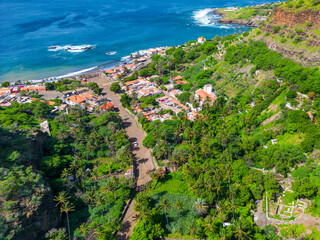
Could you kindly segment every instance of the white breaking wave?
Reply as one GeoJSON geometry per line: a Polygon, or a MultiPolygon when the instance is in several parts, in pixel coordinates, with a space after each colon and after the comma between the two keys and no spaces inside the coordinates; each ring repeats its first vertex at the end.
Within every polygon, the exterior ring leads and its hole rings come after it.
{"type": "Polygon", "coordinates": [[[90,72],[98,68],[98,66],[94,66],[96,67],[89,68],[74,72],[59,76],[55,77],[52,78],[57,79],[58,79],[70,77],[76,76],[81,74],[90,72]]]}
{"type": "MultiPolygon", "coordinates": [[[[222,17],[214,13],[215,9],[216,8],[208,8],[206,9],[195,11],[193,13],[193,18],[198,26],[208,26],[216,28],[225,29],[231,29],[235,27],[236,27],[236,25],[231,25],[221,24],[220,25],[219,20],[222,17]]],[[[239,26],[237,25],[237,27],[242,27],[244,26],[239,26]]]]}
{"type": "Polygon", "coordinates": [[[50,46],[48,49],[48,51],[65,51],[74,53],[78,53],[83,52],[87,50],[90,50],[96,47],[93,45],[70,45],[60,46],[56,45],[58,46],[50,46]]]}
{"type": "Polygon", "coordinates": [[[112,52],[107,52],[106,55],[113,55],[117,54],[117,51],[110,51],[112,52]]]}
{"type": "Polygon", "coordinates": [[[215,8],[209,8],[205,9],[196,11],[193,12],[193,17],[197,24],[197,25],[202,26],[210,26],[214,25],[218,23],[219,16],[214,13],[215,8]]]}

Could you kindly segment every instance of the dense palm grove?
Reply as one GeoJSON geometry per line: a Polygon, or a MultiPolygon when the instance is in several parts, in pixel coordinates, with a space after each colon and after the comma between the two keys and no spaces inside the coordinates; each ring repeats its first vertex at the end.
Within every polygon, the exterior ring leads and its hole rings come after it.
{"type": "Polygon", "coordinates": [[[132,165],[132,156],[130,148],[130,143],[123,128],[121,119],[116,112],[98,113],[90,116],[85,110],[70,109],[68,114],[51,114],[52,107],[43,102],[37,101],[29,104],[14,104],[10,107],[0,110],[1,120],[1,157],[0,198],[1,206],[0,239],[29,239],[33,238],[62,239],[93,237],[97,239],[111,239],[120,225],[120,220],[125,202],[130,196],[134,181],[121,177],[121,172],[132,165]],[[51,135],[39,131],[39,122],[46,119],[50,122],[51,135]]]}
{"type": "MultiPolygon", "coordinates": [[[[223,37],[216,37],[201,44],[191,41],[179,47],[167,50],[165,58],[155,54],[148,66],[128,76],[123,76],[122,82],[144,77],[158,75],[150,80],[164,90],[172,77],[181,75],[187,84],[175,84],[173,88],[183,91],[177,98],[183,104],[190,103],[194,108],[200,105],[193,92],[207,84],[212,84],[217,96],[214,102],[206,101],[194,122],[190,121],[185,110],[176,114],[170,109],[161,111],[171,115],[172,120],[150,122],[142,115],[136,114],[146,134],[143,145],[152,149],[152,155],[159,164],[170,169],[170,173],[161,167],[151,174],[153,179],[144,189],[135,196],[135,208],[137,220],[131,240],[160,239],[164,237],[202,239],[266,239],[297,238],[306,230],[296,226],[281,229],[270,224],[260,228],[254,220],[254,215],[259,210],[266,213],[266,198],[276,203],[285,191],[279,179],[292,179],[292,199],[304,198],[312,201],[306,211],[315,217],[320,217],[320,174],[319,159],[320,139],[319,122],[320,106],[319,69],[304,67],[268,49],[265,43],[253,40],[253,33],[247,32],[223,37]]],[[[52,107],[44,102],[36,102],[0,108],[0,159],[0,239],[42,238],[51,239],[115,239],[125,202],[130,198],[135,179],[122,177],[124,170],[131,167],[133,158],[121,118],[114,112],[88,114],[85,109],[70,108],[67,113],[51,113],[52,107]],[[39,123],[48,120],[51,134],[40,132],[39,123]]],[[[137,94],[121,94],[121,103],[132,112],[138,105],[142,108],[157,107],[159,95],[137,99],[137,94]]],[[[304,235],[304,239],[319,239],[319,232],[313,231],[304,235]]],[[[112,83],[111,90],[118,93],[121,89],[119,83],[112,83]]],[[[50,86],[57,89],[63,85],[50,86]]]]}
{"type": "MultiPolygon", "coordinates": [[[[150,76],[157,74],[159,78],[151,79],[163,88],[170,77],[180,74],[189,82],[183,86],[178,84],[173,87],[184,92],[177,97],[182,103],[189,102],[194,105],[198,104],[192,92],[208,83],[215,85],[219,96],[213,104],[207,103],[194,122],[188,120],[184,111],[172,116],[173,120],[147,122],[144,117],[140,115],[140,122],[147,134],[143,144],[153,149],[153,155],[160,164],[172,166],[178,170],[178,175],[164,177],[162,173],[154,173],[154,180],[146,191],[137,196],[136,210],[140,213],[140,220],[135,228],[132,239],[139,239],[140,235],[145,239],[156,239],[162,236],[189,236],[212,239],[278,239],[274,226],[268,225],[262,230],[253,222],[253,213],[257,208],[257,200],[262,200],[267,196],[276,202],[283,190],[275,177],[275,173],[286,177],[293,172],[295,181],[292,186],[296,198],[308,198],[314,201],[309,211],[317,217],[319,184],[317,157],[307,158],[308,154],[320,148],[319,127],[316,123],[319,111],[318,69],[304,67],[268,49],[265,43],[248,40],[248,32],[240,35],[232,35],[224,38],[216,37],[199,46],[190,43],[166,51],[167,57],[154,56],[153,61],[149,66],[124,81],[130,80],[140,76],[150,76]],[[223,82],[227,76],[227,82],[234,82],[239,89],[233,97],[228,94],[223,82]],[[265,71],[268,76],[257,84],[256,71],[265,71]],[[265,125],[264,121],[276,114],[270,108],[275,105],[279,116],[265,125]],[[306,93],[309,97],[301,103],[297,101],[297,92],[306,93]],[[217,60],[218,44],[224,48],[224,58],[217,60]],[[238,73],[240,68],[253,64],[249,73],[238,73]],[[271,139],[286,139],[274,145],[270,144],[271,139]],[[223,71],[221,64],[229,66],[232,73],[223,71]],[[287,101],[294,107],[300,106],[293,110],[285,106],[287,101]],[[173,183],[179,183],[179,188],[170,189],[173,183]],[[312,111],[314,123],[308,115],[307,111],[312,111]],[[265,174],[255,168],[271,170],[265,174]],[[168,189],[159,188],[159,183],[164,184],[168,189]],[[298,141],[289,139],[299,137],[298,141]],[[297,174],[302,171],[306,174],[297,174]]],[[[138,101],[135,95],[127,97],[126,106],[135,105],[138,101]]],[[[141,104],[146,104],[140,99],[141,104]]]]}

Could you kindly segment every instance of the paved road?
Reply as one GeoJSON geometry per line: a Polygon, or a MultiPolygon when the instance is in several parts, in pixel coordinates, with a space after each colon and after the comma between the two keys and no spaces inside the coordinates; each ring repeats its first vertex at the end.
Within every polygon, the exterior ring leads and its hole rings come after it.
{"type": "MultiPolygon", "coordinates": [[[[145,136],[144,132],[139,126],[135,120],[131,116],[123,106],[122,108],[120,101],[120,97],[114,93],[109,90],[111,83],[106,81],[106,79],[100,77],[90,78],[89,82],[93,81],[98,83],[101,88],[103,88],[102,94],[108,94],[105,96],[109,99],[111,99],[115,107],[119,109],[119,114],[123,120],[125,129],[129,138],[131,142],[138,142],[138,147],[133,148],[133,153],[135,157],[135,176],[137,180],[136,187],[136,191],[139,191],[143,185],[152,180],[151,179],[149,172],[154,169],[154,166],[151,157],[151,151],[147,148],[142,145],[142,142],[145,136]]],[[[132,231],[137,219],[136,217],[136,213],[133,208],[135,201],[133,200],[128,201],[129,206],[125,214],[121,227],[116,236],[120,240],[127,240],[132,235],[132,231]]]]}

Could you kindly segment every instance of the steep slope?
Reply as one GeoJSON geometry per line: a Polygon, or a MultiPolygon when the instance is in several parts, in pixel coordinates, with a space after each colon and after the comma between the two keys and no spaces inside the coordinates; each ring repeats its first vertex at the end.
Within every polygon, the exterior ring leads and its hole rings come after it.
{"type": "Polygon", "coordinates": [[[255,40],[264,41],[270,49],[280,53],[285,57],[289,58],[307,67],[320,65],[320,56],[319,52],[320,48],[320,33],[317,29],[320,27],[319,8],[319,3],[316,1],[289,1],[279,6],[273,13],[270,18],[259,26],[259,30],[255,29],[249,36],[255,40]]]}

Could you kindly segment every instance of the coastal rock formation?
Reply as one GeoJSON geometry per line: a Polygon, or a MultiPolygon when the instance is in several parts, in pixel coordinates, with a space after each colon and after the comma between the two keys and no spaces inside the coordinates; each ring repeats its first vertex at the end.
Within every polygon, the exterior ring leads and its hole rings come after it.
{"type": "Polygon", "coordinates": [[[272,23],[278,25],[283,25],[285,24],[289,26],[294,26],[309,23],[313,24],[311,25],[313,26],[320,27],[320,22],[319,11],[307,10],[299,12],[288,12],[281,8],[279,8],[275,10],[275,11],[272,18],[272,23]]]}
{"type": "Polygon", "coordinates": [[[221,24],[227,24],[244,25],[250,27],[257,27],[257,24],[255,22],[250,19],[238,19],[230,18],[226,17],[226,16],[225,12],[219,11],[219,9],[216,9],[214,12],[215,14],[220,16],[222,18],[217,21],[221,24]]]}

